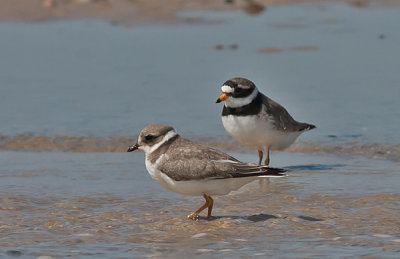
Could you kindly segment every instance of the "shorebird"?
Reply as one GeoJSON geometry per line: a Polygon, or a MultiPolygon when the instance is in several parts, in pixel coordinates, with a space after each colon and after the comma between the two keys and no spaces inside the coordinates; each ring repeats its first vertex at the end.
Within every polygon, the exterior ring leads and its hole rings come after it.
{"type": "Polygon", "coordinates": [[[315,128],[313,124],[304,123],[294,120],[284,107],[269,98],[260,92],[258,90],[254,83],[247,79],[243,78],[233,78],[225,82],[221,87],[222,95],[217,99],[217,103],[224,101],[224,106],[222,112],[222,119],[223,125],[228,134],[240,143],[250,148],[258,150],[259,158],[259,164],[260,166],[263,158],[263,152],[266,152],[265,166],[270,164],[270,150],[281,150],[290,146],[297,138],[301,133],[315,128]]]}
{"type": "Polygon", "coordinates": [[[195,219],[201,211],[208,208],[207,219],[210,219],[213,206],[213,200],[211,196],[218,195],[225,195],[260,177],[280,177],[285,176],[283,169],[274,168],[248,163],[242,162],[227,154],[216,149],[198,144],[180,136],[171,126],[160,124],[150,124],[141,131],[136,144],[130,147],[127,151],[131,152],[139,149],[145,152],[145,162],[146,168],[153,179],[166,189],[184,195],[199,196],[203,196],[205,200],[205,204],[195,212],[187,216],[188,219],[195,219]]]}

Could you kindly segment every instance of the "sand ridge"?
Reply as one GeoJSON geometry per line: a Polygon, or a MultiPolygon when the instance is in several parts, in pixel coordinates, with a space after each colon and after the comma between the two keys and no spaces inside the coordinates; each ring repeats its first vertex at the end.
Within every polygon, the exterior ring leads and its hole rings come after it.
{"type": "MultiPolygon", "coordinates": [[[[268,6],[272,6],[288,4],[311,3],[322,3],[328,1],[318,0],[221,0],[217,1],[211,0],[171,0],[163,4],[156,0],[15,0],[11,1],[7,0],[0,0],[0,22],[42,22],[56,20],[89,19],[96,19],[105,20],[115,24],[120,24],[128,26],[142,24],[168,24],[185,23],[202,22],[201,18],[197,18],[178,17],[176,14],[180,12],[204,10],[211,11],[243,11],[250,15],[256,15],[264,12],[268,6]]],[[[367,7],[370,1],[364,0],[329,0],[329,2],[348,2],[350,5],[358,7],[367,7]]]]}

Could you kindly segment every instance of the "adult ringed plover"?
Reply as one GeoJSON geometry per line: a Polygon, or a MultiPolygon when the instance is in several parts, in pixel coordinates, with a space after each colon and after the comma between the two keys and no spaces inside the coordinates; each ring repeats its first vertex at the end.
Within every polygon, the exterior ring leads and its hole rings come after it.
{"type": "Polygon", "coordinates": [[[213,206],[213,200],[211,196],[216,195],[225,195],[260,177],[280,177],[285,176],[283,169],[274,168],[248,163],[244,163],[225,153],[216,149],[198,144],[184,138],[177,134],[173,127],[167,125],[157,124],[150,124],[142,130],[135,145],[129,147],[128,153],[139,149],[145,152],[145,165],[151,177],[168,190],[184,195],[203,196],[205,200],[205,204],[195,212],[187,216],[188,220],[196,218],[198,214],[206,208],[208,208],[207,219],[210,219],[213,206]]]}
{"type": "Polygon", "coordinates": [[[270,159],[269,154],[270,150],[281,150],[290,146],[297,138],[301,133],[315,128],[313,124],[304,123],[294,120],[284,107],[269,98],[260,92],[258,90],[254,83],[247,79],[243,78],[233,78],[225,82],[221,87],[222,95],[217,99],[217,103],[224,101],[224,106],[222,112],[222,119],[223,125],[227,132],[231,136],[240,143],[258,151],[259,157],[259,165],[261,165],[264,151],[266,153],[265,165],[269,165],[270,159]]]}

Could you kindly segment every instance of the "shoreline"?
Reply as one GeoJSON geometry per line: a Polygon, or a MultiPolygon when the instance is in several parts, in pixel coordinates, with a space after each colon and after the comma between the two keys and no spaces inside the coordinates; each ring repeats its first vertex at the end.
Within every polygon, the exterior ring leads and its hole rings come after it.
{"type": "MultiPolygon", "coordinates": [[[[19,136],[12,136],[0,135],[0,151],[31,152],[51,152],[84,153],[126,152],[128,146],[136,142],[137,136],[121,137],[104,137],[70,136],[29,136],[25,135],[19,136]]],[[[387,160],[389,161],[400,162],[400,145],[396,144],[374,143],[362,143],[355,141],[340,141],[335,145],[323,143],[319,141],[312,142],[299,140],[289,148],[282,151],[292,153],[325,154],[333,154],[339,156],[360,156],[367,157],[371,159],[387,160]]],[[[229,137],[219,138],[191,136],[189,138],[198,143],[231,152],[237,152],[250,153],[255,151],[237,143],[229,137]]]]}
{"type": "Polygon", "coordinates": [[[11,1],[5,0],[0,0],[0,22],[14,22],[37,23],[62,20],[91,19],[95,19],[107,21],[113,24],[127,26],[146,24],[180,24],[201,23],[205,21],[201,18],[183,17],[176,16],[179,12],[196,11],[242,11],[250,15],[257,15],[266,11],[269,6],[290,5],[296,4],[313,3],[317,4],[337,2],[345,3],[358,8],[366,8],[373,4],[378,3],[381,5],[397,5],[393,0],[376,1],[378,0],[330,0],[326,1],[320,0],[229,0],[222,1],[202,0],[174,0],[170,1],[166,4],[160,5],[158,1],[150,0],[141,0],[137,1],[129,0],[15,0],[11,1]]]}

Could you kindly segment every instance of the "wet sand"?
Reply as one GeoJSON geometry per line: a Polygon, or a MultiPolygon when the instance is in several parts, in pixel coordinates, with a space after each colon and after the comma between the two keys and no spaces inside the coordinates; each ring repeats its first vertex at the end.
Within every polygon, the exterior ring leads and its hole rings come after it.
{"type": "MultiPolygon", "coordinates": [[[[7,151],[34,151],[38,152],[53,151],[57,151],[79,153],[102,152],[125,152],[129,145],[136,143],[138,137],[111,137],[103,138],[99,137],[77,136],[12,136],[0,135],[0,150],[7,151]]],[[[353,140],[349,141],[338,140],[332,143],[327,143],[298,140],[295,144],[284,151],[291,152],[315,154],[331,154],[348,157],[357,156],[362,156],[374,159],[380,159],[400,162],[400,144],[370,143],[365,143],[353,140]]],[[[210,146],[233,152],[239,151],[249,153],[255,153],[255,151],[247,148],[239,144],[230,138],[194,137],[196,136],[189,137],[199,143],[210,146]]]]}
{"type": "MultiPolygon", "coordinates": [[[[143,153],[107,153],[89,154],[10,152],[1,152],[0,160],[6,173],[0,177],[3,187],[0,193],[0,256],[6,257],[16,253],[29,257],[50,256],[54,258],[72,256],[84,257],[99,256],[124,258],[150,256],[176,257],[189,256],[238,257],[242,256],[292,258],[329,257],[333,255],[340,257],[354,256],[371,258],[382,257],[397,257],[400,251],[400,221],[399,217],[400,195],[396,184],[399,180],[398,171],[389,168],[392,162],[375,161],[361,158],[350,160],[336,157],[280,153],[273,157],[276,165],[285,163],[291,172],[289,177],[262,182],[256,181],[227,196],[215,197],[214,215],[210,222],[201,217],[198,221],[186,220],[185,216],[200,206],[203,201],[201,197],[185,197],[166,191],[150,178],[144,167],[143,153]]],[[[236,157],[245,160],[251,159],[249,154],[235,153],[236,157]]]]}
{"type": "MultiPolygon", "coordinates": [[[[375,13],[367,8],[377,2],[352,1],[351,6],[363,8],[363,12],[348,5],[324,6],[286,10],[281,7],[263,20],[249,19],[243,27],[266,25],[265,37],[256,44],[236,41],[237,23],[231,26],[210,25],[213,33],[198,26],[186,27],[185,39],[194,39],[186,45],[176,45],[176,38],[182,36],[181,28],[145,28],[128,30],[99,22],[53,23],[42,25],[3,24],[1,45],[6,51],[1,67],[2,103],[2,117],[0,144],[0,259],[18,256],[32,258],[97,257],[120,258],[145,257],[211,257],[344,258],[348,257],[377,258],[398,258],[400,253],[399,186],[398,102],[396,96],[398,77],[395,71],[398,29],[389,22],[398,20],[396,10],[382,10],[375,13]],[[243,161],[257,161],[256,153],[241,146],[225,136],[219,117],[221,107],[204,110],[204,99],[213,102],[222,79],[210,76],[225,73],[221,68],[233,71],[239,67],[228,67],[240,57],[250,72],[265,67],[273,79],[266,90],[302,118],[316,121],[317,129],[301,137],[299,142],[286,151],[272,154],[272,165],[290,170],[289,177],[262,182],[256,181],[227,196],[216,197],[212,220],[191,221],[184,218],[202,204],[202,197],[184,197],[165,190],[150,178],[146,170],[142,153],[126,153],[127,146],[136,142],[137,128],[151,120],[164,122],[165,118],[186,136],[198,142],[223,149],[243,161]],[[158,53],[166,63],[157,68],[146,62],[155,49],[160,49],[158,53]],[[189,96],[197,95],[198,100],[170,101],[183,90],[189,96]],[[150,46],[155,40],[147,35],[163,35],[168,43],[150,46]],[[226,39],[220,38],[204,43],[205,35],[221,36],[223,32],[233,36],[226,39]],[[179,58],[177,52],[193,61],[170,64],[170,60],[179,58]],[[154,93],[151,105],[142,97],[149,92],[154,93]],[[187,77],[170,80],[177,71],[182,71],[187,77]],[[138,39],[144,40],[136,50],[130,43],[138,39]],[[163,92],[164,82],[175,87],[163,92]],[[329,67],[321,66],[319,60],[328,60],[329,67]],[[313,114],[314,107],[319,107],[320,117],[313,114]],[[303,14],[293,20],[286,20],[294,14],[303,14]],[[308,42],[319,37],[327,41],[308,42]],[[186,106],[183,115],[175,113],[186,106]],[[59,39],[47,46],[48,39],[59,39]],[[217,58],[205,62],[204,56],[217,58]],[[311,59],[319,62],[307,64],[311,59]]],[[[208,6],[178,4],[161,10],[148,1],[131,3],[106,1],[86,4],[58,1],[56,5],[39,1],[0,1],[0,21],[42,21],[65,19],[95,18],[122,24],[202,22],[201,18],[175,16],[176,11],[202,10],[243,10],[256,14],[267,11],[263,7],[252,8],[235,1],[235,5],[213,2],[208,6]],[[141,5],[148,6],[147,11],[133,11],[141,5]],[[222,4],[220,9],[211,4],[222,4]]],[[[262,37],[257,29],[255,34],[244,34],[248,40],[262,37]]]]}
{"type": "MultiPolygon", "coordinates": [[[[174,0],[162,5],[156,0],[145,0],[141,1],[123,0],[15,0],[11,1],[5,0],[0,0],[0,22],[42,22],[54,20],[93,19],[99,19],[122,25],[155,24],[195,23],[204,22],[201,18],[185,18],[177,16],[177,13],[189,11],[236,11],[241,10],[250,15],[257,15],[265,11],[268,6],[307,3],[325,3],[328,1],[318,0],[230,0],[222,1],[204,0],[200,1],[192,0],[174,0]]],[[[395,5],[399,3],[392,0],[379,1],[367,0],[329,0],[329,2],[347,2],[349,5],[360,8],[365,8],[374,3],[395,5]]]]}

